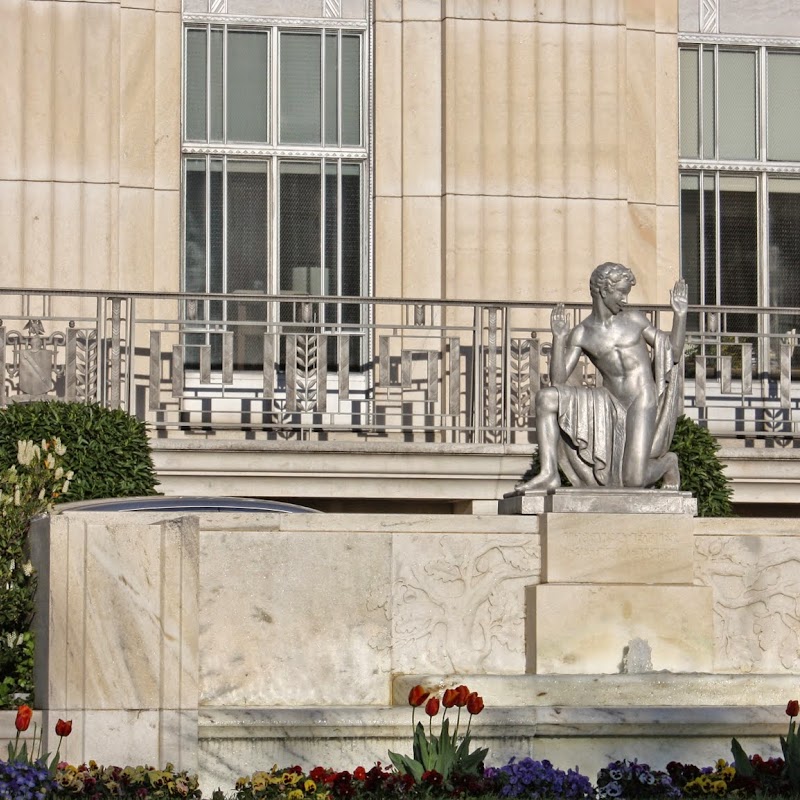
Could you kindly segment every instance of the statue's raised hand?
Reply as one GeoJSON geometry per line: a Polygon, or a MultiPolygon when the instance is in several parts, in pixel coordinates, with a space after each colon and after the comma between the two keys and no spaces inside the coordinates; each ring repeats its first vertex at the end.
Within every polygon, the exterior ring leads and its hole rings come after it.
{"type": "Polygon", "coordinates": [[[670,303],[674,312],[678,314],[686,314],[688,307],[688,288],[686,283],[683,279],[679,279],[675,284],[670,293],[670,303]]]}
{"type": "Polygon", "coordinates": [[[563,302],[556,305],[551,313],[551,331],[555,337],[562,337],[568,335],[570,328],[566,312],[563,302]]]}

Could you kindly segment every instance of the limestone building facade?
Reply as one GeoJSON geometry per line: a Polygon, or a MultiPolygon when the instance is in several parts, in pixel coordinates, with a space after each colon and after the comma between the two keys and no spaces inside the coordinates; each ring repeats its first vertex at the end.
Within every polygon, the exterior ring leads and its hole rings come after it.
{"type": "MultiPolygon", "coordinates": [[[[693,305],[800,307],[796,265],[800,250],[800,145],[794,133],[800,90],[800,14],[789,0],[174,0],[5,0],[0,8],[3,107],[0,188],[4,318],[26,319],[95,308],[97,296],[62,298],[56,292],[148,293],[136,308],[162,320],[216,321],[212,332],[187,333],[169,370],[221,371],[220,385],[236,384],[234,373],[258,371],[268,357],[258,332],[248,341],[244,332],[264,317],[297,323],[299,311],[281,296],[338,296],[460,303],[585,302],[587,273],[600,260],[622,260],[637,274],[636,302],[662,304],[679,274],[688,280],[693,305]],[[243,333],[229,345],[217,334],[228,326],[243,333]],[[42,311],[32,311],[31,289],[42,290],[42,311]]],[[[370,324],[407,313],[329,303],[304,321],[371,330],[371,341],[345,345],[331,361],[344,394],[341,361],[379,363],[382,344],[370,324]]],[[[795,339],[780,339],[800,316],[785,314],[721,312],[725,333],[756,332],[744,354],[777,364],[780,346],[789,347],[788,381],[795,339]]],[[[445,333],[438,344],[415,340],[408,353],[442,352],[435,378],[453,402],[460,389],[444,385],[445,333]]],[[[778,378],[784,435],[795,436],[791,393],[778,378]]],[[[700,334],[719,325],[698,312],[693,321],[700,334]]],[[[284,343],[273,354],[278,374],[288,362],[284,343]]],[[[139,330],[127,345],[153,344],[139,330]]],[[[398,380],[406,389],[416,380],[410,371],[398,380]]],[[[464,320],[463,311],[448,311],[451,323],[464,320]]]]}

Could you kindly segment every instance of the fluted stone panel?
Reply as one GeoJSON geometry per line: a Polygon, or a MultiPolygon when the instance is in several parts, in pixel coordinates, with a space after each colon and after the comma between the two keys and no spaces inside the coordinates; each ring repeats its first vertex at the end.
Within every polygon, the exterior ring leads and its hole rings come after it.
{"type": "Polygon", "coordinates": [[[2,188],[4,248],[0,261],[7,284],[61,288],[174,289],[179,286],[180,92],[181,29],[179,0],[139,0],[132,2],[56,2],[52,0],[7,0],[0,9],[0,44],[4,53],[4,80],[0,82],[5,116],[1,129],[4,145],[0,160],[0,184],[2,188]],[[131,202],[130,189],[144,190],[150,198],[131,202]],[[163,216],[157,221],[154,205],[163,216]],[[165,233],[175,240],[160,240],[165,233]]]}
{"type": "Polygon", "coordinates": [[[380,232],[397,228],[381,216],[397,210],[380,199],[402,195],[402,289],[409,296],[420,286],[453,298],[587,299],[584,287],[590,269],[601,260],[621,260],[636,270],[639,302],[662,302],[678,273],[677,88],[677,1],[600,2],[567,0],[537,4],[515,0],[472,0],[435,3],[388,0],[376,3],[376,286],[386,251],[379,242],[380,232]],[[405,211],[410,197],[444,198],[441,229],[405,211]]]}

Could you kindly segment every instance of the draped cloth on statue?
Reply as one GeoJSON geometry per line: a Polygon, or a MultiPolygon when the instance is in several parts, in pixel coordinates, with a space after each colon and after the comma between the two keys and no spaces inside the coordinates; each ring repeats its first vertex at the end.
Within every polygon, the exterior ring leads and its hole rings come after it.
{"type": "MultiPolygon", "coordinates": [[[[622,467],[626,434],[626,408],[604,388],[577,387],[557,386],[559,398],[558,421],[561,433],[558,450],[558,464],[574,487],[622,487],[622,467]]],[[[659,458],[668,452],[681,406],[683,391],[683,359],[677,364],[673,363],[670,335],[659,331],[656,335],[653,351],[654,376],[658,395],[657,421],[650,454],[652,458],[659,458]]]]}

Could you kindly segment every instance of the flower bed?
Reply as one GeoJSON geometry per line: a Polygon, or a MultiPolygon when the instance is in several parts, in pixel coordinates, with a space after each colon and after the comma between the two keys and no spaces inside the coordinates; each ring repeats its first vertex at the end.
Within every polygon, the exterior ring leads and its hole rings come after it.
{"type": "MultiPolygon", "coordinates": [[[[408,695],[412,709],[413,755],[389,753],[393,765],[358,766],[352,771],[336,771],[318,766],[306,773],[298,766],[260,771],[239,779],[232,794],[217,788],[211,795],[212,800],[420,800],[443,798],[513,798],[521,800],[646,800],[691,798],[706,795],[734,798],[800,798],[800,741],[795,720],[800,712],[799,701],[791,700],[785,709],[790,721],[786,737],[780,736],[783,758],[762,759],[759,755],[747,756],[735,738],[732,742],[733,764],[721,759],[709,768],[672,762],[662,772],[636,760],[618,759],[599,771],[595,783],[575,769],[563,771],[546,760],[512,759],[500,768],[485,767],[486,749],[469,750],[471,720],[484,709],[483,699],[463,685],[446,691],[441,699],[418,685],[408,695]],[[427,732],[422,721],[414,725],[414,713],[422,706],[428,718],[427,732]],[[462,708],[469,715],[464,734],[459,738],[462,708]],[[452,730],[447,712],[457,715],[452,730]]],[[[167,764],[163,771],[149,766],[125,767],[59,763],[59,750],[52,756],[41,753],[41,735],[37,743],[35,724],[31,741],[19,736],[27,731],[35,714],[24,704],[17,709],[15,740],[8,745],[8,759],[0,762],[0,800],[35,800],[39,798],[61,798],[155,800],[203,797],[196,777],[167,764]]],[[[54,728],[60,742],[72,732],[72,722],[59,719],[54,728]]]]}

